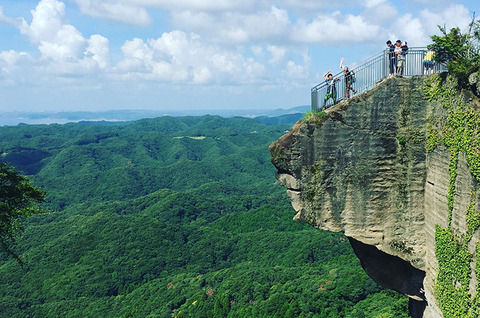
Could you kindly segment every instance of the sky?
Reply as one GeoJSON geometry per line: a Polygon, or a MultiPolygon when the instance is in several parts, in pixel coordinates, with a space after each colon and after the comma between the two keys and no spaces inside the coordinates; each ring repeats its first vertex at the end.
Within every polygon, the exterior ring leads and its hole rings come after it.
{"type": "Polygon", "coordinates": [[[388,39],[407,41],[410,47],[428,45],[432,34],[439,34],[438,25],[449,28],[458,27],[466,32],[474,11],[480,17],[479,1],[411,0],[398,1],[380,0],[277,0],[0,0],[0,111],[99,111],[123,109],[138,109],[170,111],[208,109],[264,109],[289,108],[310,103],[310,88],[322,81],[322,76],[327,70],[340,71],[339,60],[344,57],[346,65],[353,67],[380,53],[388,39]]]}

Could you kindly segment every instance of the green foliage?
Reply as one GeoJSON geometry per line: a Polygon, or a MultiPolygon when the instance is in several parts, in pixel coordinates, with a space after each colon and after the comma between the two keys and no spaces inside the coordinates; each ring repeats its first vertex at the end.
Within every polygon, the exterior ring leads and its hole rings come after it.
{"type": "Polygon", "coordinates": [[[464,240],[464,244],[468,244],[468,243],[471,239],[473,235],[475,230],[480,228],[480,213],[475,212],[475,193],[473,190],[471,193],[470,203],[467,208],[466,214],[467,230],[464,240]]]}
{"type": "Polygon", "coordinates": [[[4,252],[16,257],[12,249],[16,245],[19,234],[23,231],[26,218],[32,215],[47,212],[40,208],[39,204],[43,202],[46,193],[39,188],[34,186],[32,182],[26,177],[21,175],[15,168],[5,163],[0,163],[0,245],[4,252]]]}
{"type": "MultiPolygon", "coordinates": [[[[431,152],[438,146],[444,146],[450,151],[449,172],[449,186],[447,195],[448,217],[448,225],[446,229],[436,224],[435,233],[435,252],[439,266],[438,276],[435,285],[435,294],[445,317],[477,317],[480,312],[479,293],[473,298],[469,292],[470,281],[472,277],[471,270],[472,255],[468,250],[467,245],[471,240],[474,232],[480,228],[480,213],[475,210],[475,192],[472,192],[470,202],[465,213],[467,227],[465,235],[461,238],[456,235],[452,227],[452,218],[456,189],[457,169],[460,151],[465,154],[470,171],[477,181],[480,181],[480,162],[479,158],[480,146],[480,113],[470,104],[465,102],[461,93],[457,89],[456,81],[451,75],[443,82],[438,74],[426,81],[424,89],[425,97],[433,102],[438,102],[443,109],[443,116],[429,119],[427,142],[427,151],[431,152]]],[[[476,270],[478,276],[479,259],[477,256],[476,270]]],[[[477,291],[480,286],[477,279],[477,291]]]]}
{"type": "Polygon", "coordinates": [[[468,76],[474,72],[478,71],[480,67],[478,48],[473,47],[472,41],[472,36],[469,34],[461,34],[460,30],[458,27],[451,29],[448,34],[444,28],[438,27],[443,34],[443,36],[432,35],[431,38],[434,43],[428,46],[428,49],[435,51],[434,61],[441,63],[446,63],[449,73],[457,78],[458,82],[461,87],[467,87],[468,81],[468,76]]]}
{"type": "MultiPolygon", "coordinates": [[[[0,313],[10,317],[340,317],[380,317],[382,311],[393,317],[405,317],[407,310],[407,298],[396,293],[384,291],[365,274],[344,236],[317,230],[307,225],[292,221],[291,207],[282,187],[275,185],[275,170],[271,163],[267,145],[281,136],[288,127],[261,124],[253,120],[238,118],[226,119],[215,116],[151,119],[115,126],[71,124],[65,125],[0,127],[0,149],[10,158],[15,158],[20,144],[31,151],[42,151],[49,155],[35,158],[36,169],[31,177],[49,192],[48,204],[56,212],[31,217],[17,249],[26,263],[24,272],[12,261],[0,260],[0,313]]],[[[28,170],[29,164],[17,163],[28,170]]]]}
{"type": "Polygon", "coordinates": [[[456,191],[456,179],[457,175],[458,155],[458,150],[451,150],[450,152],[449,171],[449,187],[447,196],[448,216],[448,224],[450,225],[452,221],[452,216],[454,204],[454,199],[456,191]]]}
{"type": "Polygon", "coordinates": [[[445,317],[466,317],[472,307],[472,301],[469,294],[469,284],[471,277],[470,263],[472,259],[472,255],[468,252],[467,248],[462,245],[451,229],[445,229],[436,224],[435,233],[435,252],[439,265],[439,270],[435,287],[435,294],[445,317]]]}
{"type": "Polygon", "coordinates": [[[411,127],[407,127],[406,129],[402,129],[402,131],[396,137],[397,140],[400,146],[405,147],[416,144],[421,145],[425,145],[425,138],[424,133],[421,132],[416,129],[412,129],[411,127]]]}
{"type": "Polygon", "coordinates": [[[305,114],[303,118],[304,121],[308,122],[319,123],[317,124],[323,123],[323,122],[326,118],[327,114],[322,110],[320,110],[316,112],[310,111],[306,113],[305,114]]]}
{"type": "Polygon", "coordinates": [[[345,318],[405,318],[410,317],[410,316],[404,308],[405,304],[401,299],[396,300],[391,298],[395,292],[385,290],[378,293],[372,294],[366,297],[368,301],[363,301],[356,304],[353,309],[345,318]],[[387,306],[383,305],[388,302],[390,304],[387,306]]]}

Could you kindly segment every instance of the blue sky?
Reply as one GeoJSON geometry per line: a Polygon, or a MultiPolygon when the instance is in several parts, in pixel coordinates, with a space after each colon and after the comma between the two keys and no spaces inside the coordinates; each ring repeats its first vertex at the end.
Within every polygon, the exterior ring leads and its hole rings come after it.
{"type": "Polygon", "coordinates": [[[262,109],[285,108],[309,104],[311,87],[320,82],[326,70],[339,71],[339,60],[342,56],[351,68],[383,50],[387,39],[408,41],[410,47],[430,44],[430,35],[438,33],[437,25],[446,25],[447,29],[457,26],[466,31],[474,10],[480,18],[480,6],[477,1],[411,0],[399,1],[379,0],[341,1],[319,0],[99,0],[2,0],[0,4],[0,111],[90,111],[120,109],[145,109],[171,111],[197,109],[262,109]]]}

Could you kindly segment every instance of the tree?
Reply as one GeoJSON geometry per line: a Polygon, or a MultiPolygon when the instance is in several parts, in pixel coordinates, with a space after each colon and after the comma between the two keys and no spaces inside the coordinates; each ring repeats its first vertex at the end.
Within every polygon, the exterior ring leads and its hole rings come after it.
{"type": "Polygon", "coordinates": [[[26,177],[21,175],[15,168],[4,162],[0,164],[0,247],[9,255],[19,260],[17,255],[13,251],[13,247],[16,245],[19,234],[23,231],[26,218],[32,215],[47,212],[38,205],[43,202],[46,195],[44,191],[37,187],[33,186],[33,182],[26,177]]]}
{"type": "Polygon", "coordinates": [[[466,34],[462,34],[459,28],[452,28],[448,34],[445,29],[439,26],[440,31],[443,33],[443,36],[432,35],[431,38],[434,43],[429,45],[428,49],[435,51],[435,61],[439,63],[446,63],[447,68],[449,73],[455,76],[458,80],[459,85],[462,87],[467,87],[469,75],[479,70],[480,68],[480,57],[478,45],[478,41],[480,34],[478,25],[479,25],[478,21],[473,20],[471,24],[470,31],[466,34]]]}

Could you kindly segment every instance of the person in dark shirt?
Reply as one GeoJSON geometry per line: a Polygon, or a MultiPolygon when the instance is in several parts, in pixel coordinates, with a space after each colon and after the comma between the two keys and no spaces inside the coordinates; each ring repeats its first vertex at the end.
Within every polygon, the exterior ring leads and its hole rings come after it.
{"type": "Polygon", "coordinates": [[[323,77],[327,85],[326,96],[325,94],[323,108],[327,107],[326,106],[327,101],[331,98],[333,100],[333,104],[337,103],[336,102],[336,88],[335,84],[339,81],[339,78],[334,78],[330,70],[328,72],[323,75],[323,77]]]}
{"type": "Polygon", "coordinates": [[[395,72],[396,66],[396,57],[394,51],[395,47],[389,39],[386,43],[387,45],[386,53],[388,57],[389,65],[389,76],[392,77],[393,77],[395,72]]]}
{"type": "Polygon", "coordinates": [[[355,74],[353,70],[349,70],[349,68],[348,67],[343,65],[343,58],[341,58],[340,67],[344,71],[345,83],[345,91],[347,98],[350,98],[350,90],[355,94],[356,94],[356,90],[353,88],[353,84],[355,81],[355,74]]]}

